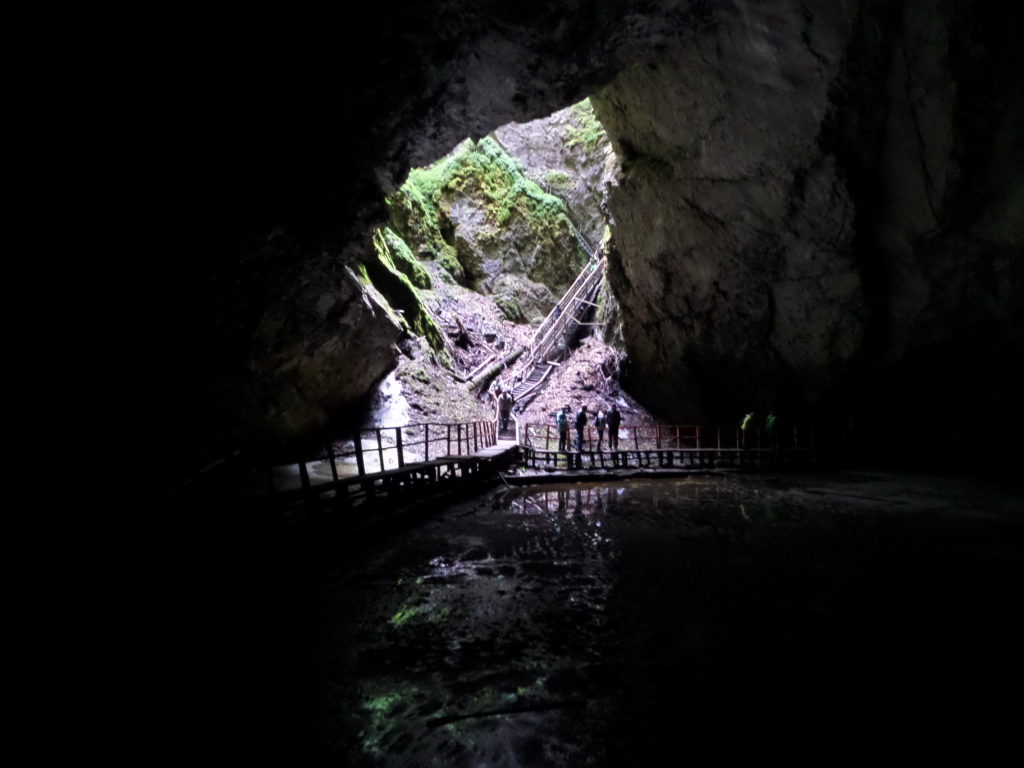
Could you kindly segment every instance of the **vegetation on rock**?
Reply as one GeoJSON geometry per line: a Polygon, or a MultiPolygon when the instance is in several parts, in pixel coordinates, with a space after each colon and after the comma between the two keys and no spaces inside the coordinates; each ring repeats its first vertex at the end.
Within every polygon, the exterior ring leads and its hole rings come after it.
{"type": "Polygon", "coordinates": [[[574,124],[567,129],[567,148],[582,146],[588,153],[597,154],[600,150],[603,142],[607,142],[608,138],[604,128],[596,116],[589,97],[571,107],[570,111],[574,119],[574,124]]]}
{"type": "Polygon", "coordinates": [[[371,255],[361,272],[361,276],[379,290],[393,307],[401,312],[403,324],[412,332],[424,338],[435,352],[439,354],[440,362],[447,367],[451,365],[443,334],[429,310],[420,299],[416,286],[430,288],[432,283],[429,275],[415,260],[406,244],[393,232],[387,228],[377,230],[373,238],[374,247],[371,255]],[[399,265],[410,271],[416,281],[416,285],[406,272],[399,265]]]}
{"type": "Polygon", "coordinates": [[[563,200],[549,194],[523,174],[520,165],[493,139],[488,137],[476,142],[466,139],[453,153],[427,168],[414,169],[400,189],[388,201],[392,227],[423,257],[438,259],[460,283],[476,288],[495,271],[487,263],[502,260],[501,271],[519,271],[557,292],[563,289],[582,265],[584,257],[576,246],[572,225],[563,200]],[[477,214],[469,231],[456,231],[459,224],[452,211],[455,207],[477,214]],[[506,258],[515,263],[504,265],[506,258]]]}

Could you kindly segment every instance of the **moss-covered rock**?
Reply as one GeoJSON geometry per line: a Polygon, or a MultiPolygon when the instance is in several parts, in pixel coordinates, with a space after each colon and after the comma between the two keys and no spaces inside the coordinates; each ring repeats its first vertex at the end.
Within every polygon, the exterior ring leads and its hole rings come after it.
{"type": "Polygon", "coordinates": [[[389,228],[384,228],[378,231],[379,243],[375,243],[380,259],[388,264],[389,268],[399,271],[406,275],[414,286],[418,288],[429,289],[433,286],[430,275],[420,264],[405,241],[389,228]]]}
{"type": "Polygon", "coordinates": [[[428,168],[414,169],[400,189],[388,201],[392,227],[413,249],[438,259],[463,284],[490,292],[497,277],[507,273],[520,273],[558,293],[569,285],[585,261],[563,202],[523,175],[521,166],[490,136],[477,142],[466,140],[447,157],[428,168]]]}
{"type": "MultiPolygon", "coordinates": [[[[362,273],[387,300],[391,305],[402,313],[402,321],[407,330],[425,339],[433,350],[438,353],[440,361],[448,367],[452,366],[450,356],[446,348],[445,337],[429,309],[422,302],[416,287],[407,275],[398,269],[395,262],[396,249],[392,249],[392,240],[400,239],[392,232],[390,239],[385,228],[374,233],[372,254],[364,266],[362,273]]],[[[430,284],[430,277],[423,268],[415,265],[426,279],[427,288],[430,284]]],[[[413,258],[407,246],[403,249],[413,258]]],[[[401,264],[405,258],[400,256],[401,264]]]]}
{"type": "Polygon", "coordinates": [[[508,274],[502,276],[495,281],[493,288],[493,299],[508,319],[518,323],[540,323],[553,308],[557,299],[548,287],[521,275],[508,274]]]}

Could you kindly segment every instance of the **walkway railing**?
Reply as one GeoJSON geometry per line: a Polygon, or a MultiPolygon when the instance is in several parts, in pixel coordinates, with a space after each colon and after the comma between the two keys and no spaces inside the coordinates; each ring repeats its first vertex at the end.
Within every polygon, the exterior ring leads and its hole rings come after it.
{"type": "Polygon", "coordinates": [[[535,362],[545,362],[553,346],[564,334],[564,329],[568,323],[574,321],[583,304],[591,303],[591,297],[598,287],[603,276],[606,260],[602,258],[598,260],[591,260],[579,274],[574,282],[567,290],[559,302],[540,325],[531,342],[529,350],[531,359],[535,362]]]}
{"type": "MultiPolygon", "coordinates": [[[[792,427],[768,433],[759,428],[750,429],[744,442],[743,431],[738,427],[679,425],[640,425],[629,427],[620,426],[618,434],[619,450],[713,449],[728,450],[745,449],[774,449],[815,448],[815,429],[808,427],[792,427]]],[[[558,450],[558,432],[554,425],[526,424],[523,428],[522,445],[539,450],[558,450]]],[[[597,431],[591,423],[584,429],[584,451],[597,450],[597,431]]],[[[570,415],[569,446],[575,449],[576,431],[572,423],[574,416],[570,415]]],[[[608,452],[608,431],[606,427],[601,448],[608,452]]]]}
{"type": "MultiPolygon", "coordinates": [[[[347,438],[332,438],[312,446],[307,442],[291,445],[280,443],[269,450],[263,457],[269,468],[293,467],[297,472],[302,486],[314,482],[310,477],[311,466],[326,464],[330,470],[330,479],[335,481],[342,476],[362,476],[403,468],[408,464],[431,461],[442,457],[467,455],[496,444],[497,438],[494,421],[473,421],[457,423],[422,423],[393,427],[371,427],[358,429],[347,438]]],[[[268,480],[268,491],[276,491],[272,470],[268,480]]]]}

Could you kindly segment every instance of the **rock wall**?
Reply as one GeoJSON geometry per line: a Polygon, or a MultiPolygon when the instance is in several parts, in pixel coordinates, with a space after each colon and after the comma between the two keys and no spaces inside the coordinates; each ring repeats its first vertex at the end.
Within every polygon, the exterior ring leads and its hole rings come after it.
{"type": "Polygon", "coordinates": [[[588,99],[543,118],[523,124],[514,123],[498,128],[494,135],[508,152],[523,164],[523,172],[536,183],[564,200],[581,232],[593,246],[600,246],[608,220],[605,210],[607,190],[619,172],[618,163],[606,133],[596,118],[588,99]]]}
{"type": "Polygon", "coordinates": [[[239,408],[241,421],[255,433],[282,437],[307,434],[325,427],[347,407],[363,398],[377,381],[396,366],[398,350],[396,344],[404,334],[402,318],[395,314],[389,302],[366,278],[362,279],[335,254],[324,253],[317,259],[310,259],[306,266],[312,279],[297,281],[284,296],[272,303],[263,313],[252,339],[249,357],[251,375],[239,408]]]}
{"type": "MultiPolygon", "coordinates": [[[[873,425],[912,423],[930,438],[991,435],[999,416],[970,393],[995,383],[1001,362],[1020,350],[1022,220],[1020,132],[1020,80],[1011,79],[1007,41],[966,3],[909,1],[904,3],[812,4],[793,2],[720,4],[706,29],[628,67],[593,101],[622,158],[622,181],[609,200],[619,250],[610,277],[620,300],[634,389],[671,420],[731,419],[747,408],[781,407],[796,415],[821,410],[873,425]],[[972,91],[980,86],[993,100],[986,103],[972,91]]],[[[994,389],[1006,398],[1021,379],[1004,373],[994,389]]],[[[1003,418],[1019,423],[1020,409],[1003,399],[1003,418]]]]}
{"type": "Polygon", "coordinates": [[[494,294],[510,319],[520,322],[543,318],[555,303],[555,298],[574,280],[586,257],[577,244],[564,201],[546,192],[524,175],[519,165],[496,141],[487,137],[479,142],[464,141],[453,153],[427,168],[413,170],[404,184],[389,198],[388,205],[393,224],[420,258],[437,258],[459,282],[488,294],[494,294]]]}
{"type": "Polygon", "coordinates": [[[822,151],[816,140],[830,107],[829,94],[840,67],[852,20],[837,12],[808,20],[798,3],[723,4],[712,27],[694,40],[669,45],[657,56],[629,67],[593,100],[622,157],[622,179],[610,199],[618,250],[610,278],[623,310],[623,330],[632,365],[632,386],[671,419],[690,423],[727,418],[753,400],[765,405],[798,389],[801,396],[818,397],[836,385],[860,350],[866,313],[863,286],[852,249],[854,209],[834,156],[822,151]]]}

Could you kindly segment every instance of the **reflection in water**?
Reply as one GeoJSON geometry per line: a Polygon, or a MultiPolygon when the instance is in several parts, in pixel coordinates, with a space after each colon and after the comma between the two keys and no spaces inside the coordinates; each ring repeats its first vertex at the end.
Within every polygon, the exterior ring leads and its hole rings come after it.
{"type": "Polygon", "coordinates": [[[780,746],[795,738],[865,744],[864,712],[872,712],[870,738],[904,740],[936,727],[975,725],[978,714],[996,717],[975,698],[969,712],[958,697],[983,674],[1009,675],[1006,665],[1022,636],[1003,609],[1017,597],[1008,585],[1019,583],[1022,534],[1015,504],[948,485],[911,485],[888,477],[846,477],[837,479],[695,478],[501,489],[474,504],[406,532],[346,570],[305,623],[320,621],[327,648],[310,655],[308,680],[326,681],[324,731],[303,741],[319,758],[384,766],[578,766],[657,765],[666,751],[676,759],[705,757],[751,744],[780,746]],[[954,662],[972,655],[970,670],[954,662]]]}

